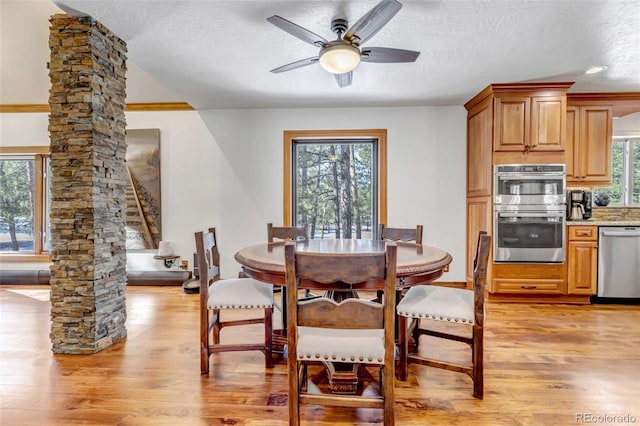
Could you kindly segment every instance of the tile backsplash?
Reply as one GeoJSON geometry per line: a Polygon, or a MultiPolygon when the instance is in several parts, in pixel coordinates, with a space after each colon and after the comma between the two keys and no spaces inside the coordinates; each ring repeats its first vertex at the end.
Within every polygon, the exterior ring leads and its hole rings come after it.
{"type": "Polygon", "coordinates": [[[592,210],[592,220],[615,221],[629,221],[640,220],[640,208],[636,207],[598,207],[594,206],[592,210]]]}

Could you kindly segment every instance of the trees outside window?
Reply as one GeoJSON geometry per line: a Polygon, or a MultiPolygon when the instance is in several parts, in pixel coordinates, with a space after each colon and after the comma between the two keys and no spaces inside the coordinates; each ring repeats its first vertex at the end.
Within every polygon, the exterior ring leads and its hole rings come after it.
{"type": "Polygon", "coordinates": [[[612,187],[594,188],[595,193],[608,193],[611,205],[640,205],[640,138],[624,138],[620,139],[614,139],[612,145],[612,187]]]}
{"type": "Polygon", "coordinates": [[[386,219],[386,132],[382,130],[368,131],[352,131],[317,131],[285,132],[285,225],[306,226],[312,239],[321,239],[325,238],[364,239],[376,238],[377,225],[386,219]]]}
{"type": "Polygon", "coordinates": [[[377,208],[374,160],[378,157],[375,141],[330,141],[298,140],[294,143],[293,167],[295,171],[293,213],[296,226],[304,226],[308,228],[312,238],[372,238],[372,230],[377,228],[377,208]]]}
{"type": "Polygon", "coordinates": [[[44,154],[32,154],[6,155],[2,154],[0,158],[0,253],[14,253],[12,252],[39,254],[51,250],[48,236],[49,210],[48,171],[49,157],[44,154]]]}

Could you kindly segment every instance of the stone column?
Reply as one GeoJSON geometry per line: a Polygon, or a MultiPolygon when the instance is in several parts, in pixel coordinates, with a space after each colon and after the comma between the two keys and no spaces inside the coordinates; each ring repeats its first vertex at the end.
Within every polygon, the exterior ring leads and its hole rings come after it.
{"type": "Polygon", "coordinates": [[[51,276],[51,339],[53,353],[86,354],[98,352],[126,336],[126,300],[125,191],[126,187],[125,97],[126,44],[98,22],[90,17],[55,15],[50,18],[51,23],[49,40],[50,52],[49,72],[51,83],[49,128],[51,143],[51,276]]]}

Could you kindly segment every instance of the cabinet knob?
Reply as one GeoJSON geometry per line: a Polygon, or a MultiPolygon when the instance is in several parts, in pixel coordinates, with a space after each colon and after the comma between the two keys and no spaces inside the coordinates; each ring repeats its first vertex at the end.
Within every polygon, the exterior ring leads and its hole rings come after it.
{"type": "Polygon", "coordinates": [[[534,289],[538,287],[534,285],[533,285],[523,285],[522,284],[521,289],[534,289]]]}

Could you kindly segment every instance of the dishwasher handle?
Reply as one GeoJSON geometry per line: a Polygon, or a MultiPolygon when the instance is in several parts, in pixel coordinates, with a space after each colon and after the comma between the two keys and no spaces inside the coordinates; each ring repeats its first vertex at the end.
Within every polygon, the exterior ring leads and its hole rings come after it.
{"type": "Polygon", "coordinates": [[[627,237],[640,237],[640,231],[636,232],[632,232],[626,231],[628,232],[614,231],[604,231],[600,234],[603,236],[627,237]]]}

